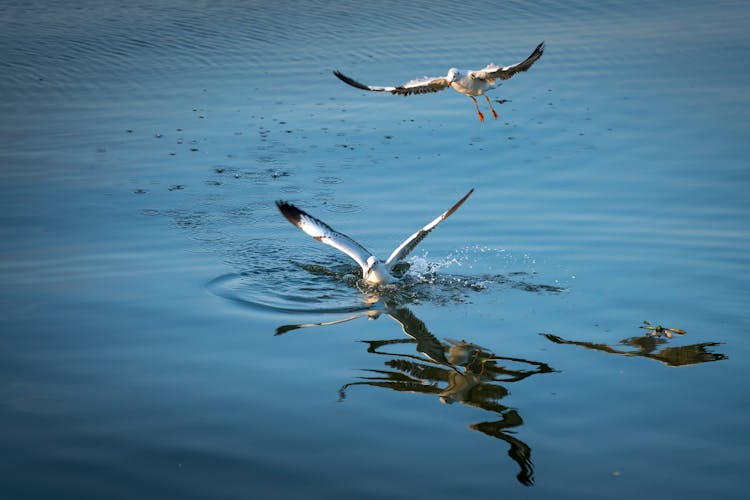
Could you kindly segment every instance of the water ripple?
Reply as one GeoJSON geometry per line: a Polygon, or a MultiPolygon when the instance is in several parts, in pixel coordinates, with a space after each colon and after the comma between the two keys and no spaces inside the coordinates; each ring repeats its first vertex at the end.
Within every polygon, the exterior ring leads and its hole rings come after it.
{"type": "Polygon", "coordinates": [[[215,278],[208,283],[207,287],[210,292],[248,309],[290,313],[347,313],[367,310],[368,306],[363,301],[361,295],[352,293],[351,289],[327,287],[323,284],[312,284],[296,289],[266,280],[263,276],[256,273],[244,273],[240,274],[226,274],[215,278]]]}
{"type": "Polygon", "coordinates": [[[431,260],[425,257],[414,257],[396,266],[393,273],[402,278],[398,281],[384,286],[372,287],[361,280],[361,271],[347,264],[322,265],[292,262],[288,265],[270,262],[278,258],[278,252],[274,251],[266,255],[265,267],[259,266],[241,273],[230,273],[215,278],[206,285],[210,292],[242,306],[255,310],[290,313],[345,313],[365,311],[383,302],[402,304],[426,302],[437,304],[461,303],[470,301],[472,294],[490,292],[495,289],[513,289],[534,293],[560,293],[566,290],[558,284],[538,283],[538,276],[532,271],[513,271],[502,273],[481,272],[473,274],[461,274],[449,271],[456,267],[482,267],[482,259],[490,258],[496,261],[496,255],[486,249],[464,249],[442,260],[431,260]]]}

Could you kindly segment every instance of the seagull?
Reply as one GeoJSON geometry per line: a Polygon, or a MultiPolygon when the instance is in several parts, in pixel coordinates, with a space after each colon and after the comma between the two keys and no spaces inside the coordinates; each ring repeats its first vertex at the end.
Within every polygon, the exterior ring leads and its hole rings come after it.
{"type": "Polygon", "coordinates": [[[542,55],[544,50],[544,42],[541,42],[527,59],[519,63],[509,66],[498,66],[492,63],[479,70],[460,70],[456,68],[450,68],[447,76],[435,77],[428,77],[412,80],[402,85],[382,87],[365,85],[343,74],[337,70],[333,71],[334,75],[349,85],[363,90],[381,92],[388,92],[401,95],[421,94],[441,91],[449,87],[471,98],[475,105],[480,122],[484,121],[484,115],[479,109],[476,96],[484,96],[496,120],[498,116],[485,92],[495,89],[501,83],[496,80],[507,80],[517,73],[528,70],[542,55]]]}
{"type": "Polygon", "coordinates": [[[469,197],[474,192],[473,188],[456,203],[456,204],[409,237],[394,250],[390,256],[384,263],[360,244],[351,238],[333,229],[325,223],[286,201],[276,201],[276,205],[287,220],[309,235],[321,242],[337,249],[346,254],[358,263],[362,268],[364,282],[375,285],[386,284],[395,279],[391,273],[395,264],[406,257],[437,225],[456,211],[469,197]]]}

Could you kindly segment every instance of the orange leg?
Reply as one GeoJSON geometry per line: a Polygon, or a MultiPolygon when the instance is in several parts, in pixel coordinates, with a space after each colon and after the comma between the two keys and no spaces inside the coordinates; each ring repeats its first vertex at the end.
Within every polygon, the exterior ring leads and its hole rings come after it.
{"type": "Polygon", "coordinates": [[[490,99],[485,95],[486,96],[484,96],[490,108],[495,119],[499,118],[498,117],[498,115],[492,106],[490,99]]]}
{"type": "Polygon", "coordinates": [[[476,109],[480,122],[483,122],[485,118],[483,113],[479,110],[478,104],[475,98],[476,97],[470,96],[472,99],[475,105],[476,109]]]}

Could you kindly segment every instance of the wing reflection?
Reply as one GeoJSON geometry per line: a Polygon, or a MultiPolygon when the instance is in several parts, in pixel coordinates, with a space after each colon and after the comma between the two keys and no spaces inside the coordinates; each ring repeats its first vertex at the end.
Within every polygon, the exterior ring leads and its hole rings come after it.
{"type": "Polygon", "coordinates": [[[708,342],[682,346],[666,346],[670,338],[648,334],[641,336],[631,337],[622,340],[618,343],[626,348],[617,348],[606,344],[567,340],[559,336],[547,333],[541,334],[552,342],[559,344],[577,345],[588,349],[626,356],[636,356],[652,359],[674,367],[717,361],[727,359],[726,355],[713,352],[709,349],[721,344],[717,342],[708,342]]]}
{"type": "Polygon", "coordinates": [[[471,342],[447,338],[442,342],[429,331],[425,324],[406,307],[387,304],[381,309],[369,311],[335,321],[282,326],[277,329],[277,334],[285,333],[296,329],[334,324],[366,316],[373,320],[384,314],[398,323],[408,338],[363,341],[367,346],[367,352],[386,357],[383,369],[365,369],[365,375],[358,377],[356,381],[345,384],[339,390],[340,400],[344,400],[349,390],[356,386],[368,386],[384,388],[396,391],[434,395],[444,404],[460,403],[494,413],[498,416],[496,420],[471,424],[469,428],[505,442],[510,446],[508,454],[519,466],[518,481],[530,487],[534,481],[530,447],[514,435],[514,430],[524,423],[516,409],[505,406],[500,401],[509,394],[504,384],[517,382],[533,375],[554,372],[547,364],[519,358],[498,356],[489,350],[471,342]],[[413,346],[418,354],[413,351],[397,352],[402,346],[413,346]]]}

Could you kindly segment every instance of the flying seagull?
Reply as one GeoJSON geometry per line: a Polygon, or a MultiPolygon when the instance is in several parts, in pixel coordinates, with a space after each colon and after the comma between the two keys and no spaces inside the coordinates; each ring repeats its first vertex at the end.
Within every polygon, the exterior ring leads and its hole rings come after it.
{"type": "Polygon", "coordinates": [[[476,96],[484,96],[496,120],[498,116],[485,92],[495,89],[501,83],[496,80],[507,80],[517,73],[528,70],[542,55],[544,50],[544,42],[541,42],[527,59],[519,63],[509,66],[498,66],[492,63],[479,70],[460,70],[456,68],[450,68],[447,76],[435,77],[428,77],[412,80],[402,85],[381,87],[365,85],[343,74],[337,70],[333,71],[334,75],[349,85],[364,90],[382,92],[388,92],[401,95],[421,94],[441,91],[449,87],[470,97],[473,101],[480,121],[484,121],[484,115],[479,109],[476,96]]]}
{"type": "Polygon", "coordinates": [[[404,258],[440,223],[456,211],[469,197],[474,192],[473,187],[468,193],[449,209],[409,237],[393,251],[388,260],[383,263],[377,257],[351,238],[334,230],[330,226],[286,201],[276,201],[277,206],[286,219],[306,233],[322,243],[329,245],[345,253],[359,264],[362,268],[364,281],[371,284],[384,284],[394,280],[391,271],[396,263],[404,258]]]}

